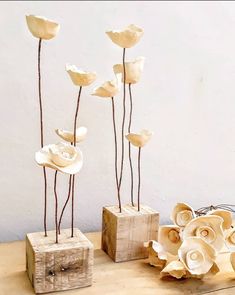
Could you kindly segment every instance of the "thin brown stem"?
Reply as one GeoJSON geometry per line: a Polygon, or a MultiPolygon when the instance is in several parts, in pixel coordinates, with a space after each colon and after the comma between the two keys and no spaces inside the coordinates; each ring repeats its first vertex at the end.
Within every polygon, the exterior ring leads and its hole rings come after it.
{"type": "Polygon", "coordinates": [[[58,201],[56,189],[57,179],[57,175],[58,171],[56,169],[55,173],[54,182],[54,188],[55,204],[55,218],[56,234],[56,243],[58,243],[58,201]]]}
{"type": "Polygon", "coordinates": [[[69,178],[69,186],[68,195],[65,203],[62,210],[59,220],[58,231],[60,235],[61,224],[63,215],[66,207],[70,198],[71,191],[72,175],[70,175],[69,178]]]}
{"type": "Polygon", "coordinates": [[[115,173],[116,183],[118,198],[120,213],[122,208],[121,205],[120,192],[118,182],[118,176],[117,159],[117,148],[118,150],[117,141],[117,136],[116,127],[115,112],[115,108],[114,99],[113,97],[111,98],[112,104],[112,111],[113,125],[114,133],[115,149],[115,173]]]}
{"type": "Polygon", "coordinates": [[[71,237],[74,237],[74,193],[75,179],[75,175],[72,175],[72,209],[71,224],[71,237]]]}
{"type": "MultiPolygon", "coordinates": [[[[133,168],[131,154],[131,144],[129,141],[128,145],[129,153],[129,163],[130,167],[131,181],[131,202],[132,206],[134,206],[134,202],[133,189],[133,168]]],[[[130,105],[129,121],[128,128],[128,133],[132,132],[131,131],[132,117],[133,105],[132,94],[131,87],[131,83],[129,83],[129,89],[130,105]]]]}
{"type": "Polygon", "coordinates": [[[140,173],[141,167],[140,167],[141,151],[141,147],[139,147],[138,156],[138,211],[140,211],[140,193],[141,177],[140,173]]]}
{"type": "MultiPolygon", "coordinates": [[[[40,141],[41,147],[42,149],[44,145],[44,141],[43,122],[43,111],[42,100],[41,81],[41,47],[42,39],[39,39],[38,48],[38,91],[39,103],[40,123],[40,141]]],[[[43,167],[44,188],[44,233],[46,237],[47,235],[47,180],[46,169],[47,168],[43,167]]]]}

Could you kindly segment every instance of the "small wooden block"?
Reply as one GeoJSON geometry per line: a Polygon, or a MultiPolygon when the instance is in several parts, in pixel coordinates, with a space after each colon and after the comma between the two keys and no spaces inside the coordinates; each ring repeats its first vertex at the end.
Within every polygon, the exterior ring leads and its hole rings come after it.
{"type": "Polygon", "coordinates": [[[130,205],[122,206],[122,213],[119,212],[118,206],[104,207],[103,212],[102,239],[102,248],[115,262],[128,261],[130,260],[147,258],[148,254],[147,250],[144,246],[144,242],[151,240],[157,240],[159,223],[159,213],[155,211],[147,206],[142,205],[139,212],[137,208],[130,205]]]}
{"type": "Polygon", "coordinates": [[[93,259],[94,253],[92,244],[78,229],[74,229],[74,237],[71,239],[71,229],[61,230],[59,237],[59,243],[55,245],[55,231],[48,231],[48,237],[44,237],[44,232],[32,233],[26,235],[26,267],[28,275],[36,294],[43,293],[66,290],[90,286],[92,283],[93,259]]]}

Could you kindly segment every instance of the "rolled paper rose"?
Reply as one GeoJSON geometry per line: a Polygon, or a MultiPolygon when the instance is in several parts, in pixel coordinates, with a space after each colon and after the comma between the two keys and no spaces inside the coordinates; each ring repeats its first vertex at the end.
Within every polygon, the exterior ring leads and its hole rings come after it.
{"type": "Polygon", "coordinates": [[[209,215],[213,215],[220,216],[222,219],[223,217],[223,222],[222,226],[224,230],[229,229],[231,228],[232,222],[232,212],[231,212],[227,210],[219,209],[215,209],[217,210],[212,210],[208,212],[209,215]]]}
{"type": "Polygon", "coordinates": [[[110,98],[114,97],[118,94],[120,87],[120,83],[121,75],[119,74],[120,75],[116,75],[116,79],[114,80],[104,82],[101,86],[94,88],[92,95],[104,98],[110,98]]]}
{"type": "MultiPolygon", "coordinates": [[[[125,62],[125,72],[126,74],[125,79],[125,83],[128,84],[134,84],[138,82],[139,82],[143,69],[144,65],[145,57],[139,57],[134,60],[135,61],[129,62],[125,62]]],[[[122,83],[123,81],[123,65],[121,64],[117,64],[113,66],[114,73],[117,74],[121,73],[122,77],[122,83]]]]}
{"type": "Polygon", "coordinates": [[[141,148],[147,144],[151,138],[153,134],[153,132],[143,129],[139,134],[135,133],[130,133],[126,135],[126,139],[133,145],[137,147],[141,148]]]}
{"type": "Polygon", "coordinates": [[[214,265],[214,262],[216,258],[216,250],[210,245],[199,237],[189,237],[191,238],[186,238],[179,249],[178,253],[180,260],[188,271],[193,275],[202,275],[208,273],[214,265]]]}
{"type": "Polygon", "coordinates": [[[107,31],[106,33],[113,42],[117,45],[123,48],[128,48],[132,47],[139,42],[140,39],[143,35],[143,29],[140,28],[135,25],[132,24],[122,30],[117,30],[107,31]]]}
{"type": "Polygon", "coordinates": [[[221,217],[214,215],[208,215],[204,216],[201,216],[194,219],[190,221],[184,229],[183,233],[182,234],[182,239],[184,240],[190,237],[199,237],[212,246],[219,252],[223,246],[224,244],[224,237],[222,227],[223,220],[221,217]]]}
{"type": "Polygon", "coordinates": [[[83,163],[83,159],[82,152],[77,148],[69,144],[61,142],[62,143],[48,145],[43,147],[40,151],[36,152],[35,157],[36,161],[38,165],[48,167],[59,171],[64,173],[71,174],[75,174],[79,172],[82,167],[83,163]]]}
{"type": "Polygon", "coordinates": [[[225,243],[230,252],[235,252],[235,228],[232,228],[226,232],[225,237],[225,243]]]}
{"type": "Polygon", "coordinates": [[[164,250],[167,252],[168,252],[173,255],[177,255],[178,254],[178,250],[182,243],[180,236],[180,227],[173,225],[162,225],[164,226],[160,226],[159,231],[158,240],[161,245],[163,245],[164,250]]]}
{"type": "Polygon", "coordinates": [[[82,87],[84,86],[88,86],[93,83],[96,79],[97,76],[95,72],[88,72],[81,70],[83,69],[79,69],[74,65],[72,65],[66,64],[66,70],[68,73],[74,85],[82,87]]]}
{"type": "Polygon", "coordinates": [[[26,19],[28,27],[33,36],[40,39],[48,40],[54,38],[57,34],[59,30],[60,26],[59,24],[55,22],[44,17],[32,15],[26,15],[26,19]]]}
{"type": "MultiPolygon", "coordinates": [[[[72,142],[74,141],[74,134],[73,132],[61,129],[56,129],[55,131],[57,135],[63,139],[64,140],[71,143],[72,142]]],[[[85,127],[80,127],[76,129],[76,142],[78,143],[83,142],[87,134],[87,128],[85,127]]]]}
{"type": "Polygon", "coordinates": [[[163,277],[167,277],[169,276],[173,277],[177,279],[182,279],[180,278],[186,277],[187,273],[187,270],[184,265],[181,261],[176,260],[171,262],[161,271],[161,273],[160,274],[163,279],[163,277]]]}
{"type": "Polygon", "coordinates": [[[191,207],[185,203],[177,203],[173,210],[171,217],[172,220],[177,226],[184,227],[188,224],[187,223],[191,221],[196,216],[192,207],[191,207]]]}

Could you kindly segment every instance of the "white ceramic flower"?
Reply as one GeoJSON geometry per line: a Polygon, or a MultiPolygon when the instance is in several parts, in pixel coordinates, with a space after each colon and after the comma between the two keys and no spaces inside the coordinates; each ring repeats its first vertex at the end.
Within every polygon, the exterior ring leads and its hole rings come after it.
{"type": "Polygon", "coordinates": [[[216,215],[221,217],[222,219],[223,217],[223,222],[222,226],[224,230],[226,229],[230,229],[232,224],[232,212],[231,212],[227,210],[219,209],[215,209],[217,210],[212,210],[207,213],[211,215],[216,215]]]}
{"type": "Polygon", "coordinates": [[[210,245],[200,238],[198,237],[189,237],[191,238],[186,238],[179,249],[178,253],[180,260],[188,271],[193,275],[202,275],[208,273],[214,265],[214,263],[216,256],[216,250],[210,245]]]}
{"type": "Polygon", "coordinates": [[[185,203],[177,203],[173,210],[171,217],[172,220],[177,226],[184,227],[188,224],[187,223],[191,221],[196,216],[192,207],[191,207],[185,203]]]}
{"type": "MultiPolygon", "coordinates": [[[[138,82],[139,82],[143,69],[144,65],[145,57],[139,57],[134,60],[135,61],[129,62],[125,62],[125,83],[128,84],[134,84],[138,82]]],[[[117,64],[113,66],[114,73],[117,74],[121,73],[122,77],[122,82],[124,82],[123,79],[123,65],[121,64],[117,64]]]]}
{"type": "Polygon", "coordinates": [[[224,239],[222,227],[223,220],[221,217],[214,215],[208,215],[204,216],[201,216],[194,219],[190,221],[184,229],[183,234],[182,232],[183,240],[187,238],[192,237],[199,237],[209,244],[213,246],[217,251],[220,251],[224,244],[224,239]]]}
{"type": "Polygon", "coordinates": [[[231,228],[231,229],[226,231],[225,238],[225,243],[227,247],[230,251],[231,252],[235,252],[235,228],[231,228]]]}
{"type": "Polygon", "coordinates": [[[165,226],[160,226],[159,230],[158,241],[162,246],[163,244],[163,249],[173,255],[177,255],[178,254],[178,250],[182,243],[180,236],[180,227],[173,225],[163,225],[165,226]]]}
{"type": "Polygon", "coordinates": [[[26,15],[26,19],[28,27],[33,36],[37,38],[42,39],[48,40],[53,38],[54,37],[55,37],[59,30],[60,26],[59,24],[53,21],[40,16],[30,15],[26,15]]]}
{"type": "Polygon", "coordinates": [[[106,33],[113,42],[119,46],[123,48],[128,48],[132,47],[139,42],[139,41],[143,34],[143,29],[140,28],[135,25],[132,24],[122,30],[117,30],[107,31],[106,33]]]}
{"type": "Polygon", "coordinates": [[[187,271],[184,265],[181,261],[175,260],[173,261],[166,265],[164,269],[160,272],[161,277],[166,277],[171,276],[175,278],[180,279],[187,276],[187,271]]]}
{"type": "Polygon", "coordinates": [[[83,158],[82,153],[79,149],[69,144],[65,143],[61,143],[48,145],[43,147],[40,151],[36,152],[35,157],[36,161],[38,165],[48,167],[59,171],[64,173],[71,174],[75,174],[79,172],[82,167],[83,162],[83,158]]]}
{"type": "Polygon", "coordinates": [[[139,134],[135,133],[130,133],[126,135],[126,139],[133,145],[137,147],[141,148],[147,144],[151,138],[153,134],[154,133],[148,130],[143,129],[139,134]]]}
{"type": "MultiPolygon", "coordinates": [[[[57,135],[63,139],[64,140],[71,143],[74,142],[74,134],[73,132],[61,129],[56,129],[55,131],[57,135]]],[[[78,143],[82,142],[85,138],[87,134],[87,128],[85,127],[80,127],[76,129],[76,143],[78,143]]]]}
{"type": "Polygon", "coordinates": [[[94,88],[92,95],[104,98],[111,98],[116,96],[119,91],[120,87],[120,84],[121,76],[119,73],[117,76],[116,74],[116,79],[114,80],[104,82],[101,86],[94,88]]]}
{"type": "Polygon", "coordinates": [[[94,82],[97,76],[95,72],[87,72],[77,68],[75,65],[72,65],[66,64],[66,70],[68,73],[74,85],[82,87],[84,86],[88,86],[94,82]]]}

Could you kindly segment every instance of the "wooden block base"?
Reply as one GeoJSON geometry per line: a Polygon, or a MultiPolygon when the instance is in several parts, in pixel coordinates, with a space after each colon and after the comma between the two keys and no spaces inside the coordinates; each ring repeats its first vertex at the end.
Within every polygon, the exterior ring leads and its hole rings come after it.
{"type": "Polygon", "coordinates": [[[55,245],[55,231],[48,231],[48,237],[44,237],[44,232],[32,233],[26,235],[26,267],[28,275],[36,294],[43,293],[66,290],[90,286],[92,283],[93,257],[93,245],[78,229],[74,229],[74,237],[71,239],[71,229],[61,230],[59,237],[59,243],[55,245]]]}
{"type": "Polygon", "coordinates": [[[147,250],[144,246],[144,242],[151,240],[157,240],[159,221],[159,213],[155,211],[147,206],[142,205],[139,212],[137,208],[130,205],[127,205],[122,207],[122,213],[119,212],[118,206],[104,207],[103,212],[102,239],[102,248],[115,262],[128,261],[130,260],[147,258],[148,254],[147,250]]]}

